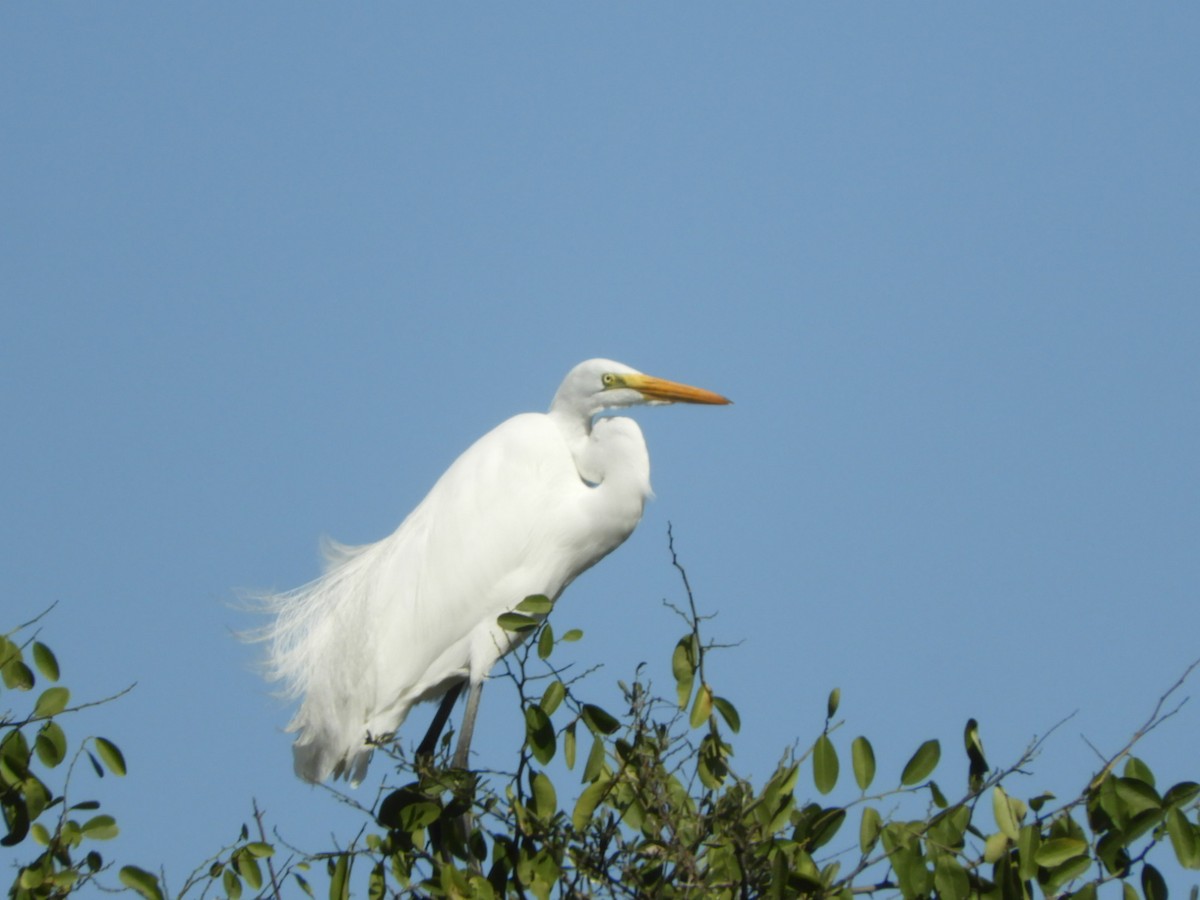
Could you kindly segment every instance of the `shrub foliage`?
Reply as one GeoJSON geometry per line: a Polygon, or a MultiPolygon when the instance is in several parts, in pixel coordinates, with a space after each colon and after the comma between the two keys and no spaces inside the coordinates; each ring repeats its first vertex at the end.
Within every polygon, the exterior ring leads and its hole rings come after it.
{"type": "MultiPolygon", "coordinates": [[[[828,696],[825,725],[812,741],[785,751],[771,776],[757,785],[737,774],[730,759],[741,725],[736,706],[710,682],[705,661],[717,647],[706,639],[683,568],[675,560],[688,602],[679,612],[682,633],[670,647],[674,693],[658,697],[641,671],[621,687],[624,704],[612,712],[587,700],[587,679],[555,665],[555,650],[581,636],[577,630],[556,634],[545,597],[530,597],[500,623],[528,638],[507,661],[507,675],[516,684],[525,736],[509,772],[474,773],[450,768],[448,735],[433,758],[407,758],[397,747],[383,747],[396,767],[397,783],[381,792],[360,835],[349,848],[300,856],[267,837],[261,817],[192,873],[176,896],[372,898],[416,895],[447,898],[570,897],[839,898],[856,896],[998,900],[1047,897],[1094,898],[1105,884],[1128,900],[1169,896],[1162,868],[1170,857],[1185,870],[1200,870],[1200,785],[1190,781],[1160,787],[1148,763],[1134,754],[1140,739],[1179,710],[1178,691],[1196,663],[1162,695],[1144,724],[1096,772],[1080,773],[1080,793],[1064,802],[1047,793],[1022,798],[1013,775],[1028,772],[1042,741],[1033,741],[1019,759],[998,768],[987,759],[976,720],[965,722],[961,745],[946,752],[936,739],[909,750],[897,783],[879,783],[874,745],[864,736],[846,737],[837,689],[828,696]]],[[[62,721],[76,711],[52,650],[38,639],[35,620],[0,638],[0,675],[7,701],[22,698],[24,712],[6,711],[0,719],[0,802],[6,832],[0,845],[25,854],[13,870],[10,899],[66,897],[93,882],[155,900],[168,896],[163,875],[134,865],[110,866],[100,849],[119,833],[117,823],[93,801],[75,799],[79,764],[97,776],[126,774],[125,760],[115,744],[99,736],[70,741],[62,721]]]]}

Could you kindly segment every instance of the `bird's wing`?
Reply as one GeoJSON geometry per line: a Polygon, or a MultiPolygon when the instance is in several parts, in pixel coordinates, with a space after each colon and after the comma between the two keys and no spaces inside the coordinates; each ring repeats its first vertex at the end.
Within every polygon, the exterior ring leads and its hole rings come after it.
{"type": "Polygon", "coordinates": [[[466,450],[393,534],[375,544],[343,550],[319,580],[277,599],[278,613],[271,663],[275,675],[288,683],[290,693],[305,699],[291,727],[301,732],[296,747],[309,745],[311,776],[318,780],[349,754],[359,752],[366,734],[383,735],[396,729],[413,703],[437,695],[456,680],[486,672],[505,650],[506,634],[495,627],[495,619],[531,593],[546,593],[554,598],[572,579],[623,540],[596,538],[589,524],[586,498],[591,489],[580,479],[560,430],[546,415],[525,414],[506,421],[466,450]]]}

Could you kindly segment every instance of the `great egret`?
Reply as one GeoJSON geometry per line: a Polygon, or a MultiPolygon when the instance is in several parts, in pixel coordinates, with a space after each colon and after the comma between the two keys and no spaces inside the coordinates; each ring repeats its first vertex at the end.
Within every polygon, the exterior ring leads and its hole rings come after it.
{"type": "Polygon", "coordinates": [[[288,729],[299,733],[293,747],[295,772],[310,783],[341,776],[356,784],[364,778],[374,743],[395,733],[414,704],[447,695],[438,716],[438,728],[465,682],[471,687],[454,763],[465,768],[481,686],[493,665],[522,639],[498,626],[496,619],[532,594],[556,599],[572,580],[620,545],[635,529],[650,491],[648,450],[638,424],[626,417],[595,417],[604,409],[677,402],[727,405],[728,399],[705,390],[648,376],[617,362],[594,358],[573,368],[558,389],[547,414],[517,414],[481,438],[455,461],[395,532],[378,542],[358,547],[329,544],[325,574],[303,587],[263,598],[276,617],[261,635],[268,641],[267,676],[285,683],[285,695],[303,700],[288,729]]]}

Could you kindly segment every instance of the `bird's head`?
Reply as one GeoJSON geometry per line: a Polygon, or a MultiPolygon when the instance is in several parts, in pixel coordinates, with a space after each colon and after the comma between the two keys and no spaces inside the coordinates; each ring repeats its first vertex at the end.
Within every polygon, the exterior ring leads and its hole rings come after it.
{"type": "Polygon", "coordinates": [[[604,359],[592,359],[579,364],[569,372],[555,396],[550,410],[581,414],[589,417],[605,409],[628,407],[638,405],[659,405],[677,402],[717,405],[730,404],[730,400],[716,393],[692,386],[647,375],[621,363],[604,359]]]}

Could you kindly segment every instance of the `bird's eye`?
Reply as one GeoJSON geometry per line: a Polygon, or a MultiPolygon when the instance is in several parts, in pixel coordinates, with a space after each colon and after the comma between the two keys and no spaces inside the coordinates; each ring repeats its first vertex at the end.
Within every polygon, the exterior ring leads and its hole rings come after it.
{"type": "Polygon", "coordinates": [[[605,373],[602,377],[602,384],[606,387],[610,388],[616,386],[616,376],[611,373],[605,373]]]}

